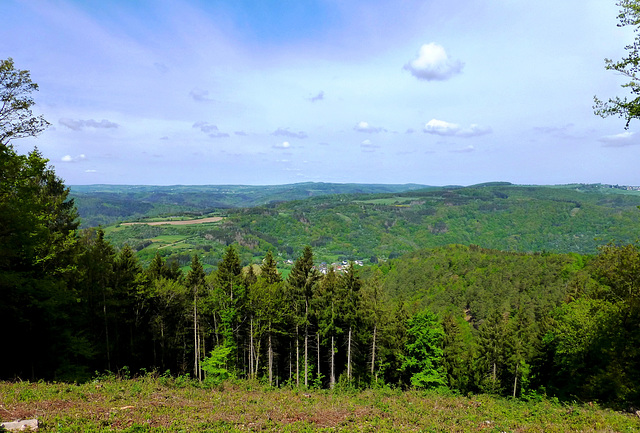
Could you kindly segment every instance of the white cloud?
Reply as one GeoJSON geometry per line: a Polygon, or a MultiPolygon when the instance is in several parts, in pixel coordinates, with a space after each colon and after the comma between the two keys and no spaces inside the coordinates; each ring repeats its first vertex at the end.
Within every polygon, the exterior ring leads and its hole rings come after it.
{"type": "Polygon", "coordinates": [[[417,58],[404,65],[404,69],[409,71],[412,75],[419,79],[428,81],[437,80],[446,80],[461,72],[464,65],[461,61],[451,59],[448,55],[443,47],[433,42],[422,46],[419,51],[417,58]]]}
{"type": "Polygon", "coordinates": [[[466,129],[457,124],[435,119],[433,119],[424,125],[423,131],[426,133],[443,136],[454,136],[467,138],[489,134],[493,130],[489,127],[485,127],[475,124],[471,125],[466,129]]]}
{"type": "Polygon", "coordinates": [[[475,147],[473,145],[469,145],[463,149],[451,150],[451,152],[456,153],[466,153],[473,152],[475,151],[475,147]]]}
{"type": "Polygon", "coordinates": [[[66,155],[61,158],[61,161],[64,162],[79,162],[87,159],[85,154],[81,154],[73,158],[71,155],[66,155]]]}
{"type": "Polygon", "coordinates": [[[371,140],[367,139],[366,139],[361,142],[361,145],[362,151],[367,152],[373,152],[381,146],[374,144],[373,144],[371,140]]]}
{"type": "Polygon", "coordinates": [[[80,119],[76,120],[68,118],[62,118],[58,120],[60,124],[69,128],[76,131],[79,131],[86,127],[95,128],[117,128],[119,125],[113,122],[104,119],[99,122],[93,119],[84,120],[80,119]]]}
{"type": "Polygon", "coordinates": [[[94,169],[88,169],[84,171],[86,172],[84,173],[95,173],[98,171],[94,169]]]}
{"type": "Polygon", "coordinates": [[[291,145],[290,144],[288,141],[285,141],[280,144],[277,144],[273,146],[273,148],[280,149],[289,149],[291,145]]]}
{"type": "Polygon", "coordinates": [[[370,133],[377,133],[385,131],[385,129],[380,127],[375,127],[369,124],[368,122],[364,121],[360,121],[353,129],[359,132],[370,133]]]}
{"type": "Polygon", "coordinates": [[[290,132],[288,128],[278,128],[278,129],[271,134],[271,135],[276,136],[281,136],[293,138],[298,138],[303,139],[308,137],[306,133],[302,131],[296,133],[291,131],[290,132]]]}
{"type": "Polygon", "coordinates": [[[603,147],[621,147],[635,145],[640,144],[636,138],[636,133],[628,131],[619,134],[601,137],[599,141],[604,143],[603,147]]]}

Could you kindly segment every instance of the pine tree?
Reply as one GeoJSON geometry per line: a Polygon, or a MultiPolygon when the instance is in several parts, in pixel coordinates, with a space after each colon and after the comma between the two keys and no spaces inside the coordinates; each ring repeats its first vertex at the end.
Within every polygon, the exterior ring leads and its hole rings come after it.
{"type": "MultiPolygon", "coordinates": [[[[313,266],[313,254],[310,246],[306,246],[302,256],[296,260],[287,280],[287,285],[289,288],[290,298],[293,303],[294,320],[296,332],[296,364],[299,364],[299,348],[298,331],[300,326],[304,326],[304,386],[308,387],[308,368],[309,370],[308,358],[310,315],[310,305],[312,298],[314,287],[321,276],[313,266]]],[[[299,387],[299,373],[298,366],[296,366],[296,382],[299,387]]]]}
{"type": "Polygon", "coordinates": [[[339,291],[339,281],[336,273],[332,266],[330,267],[317,286],[317,291],[314,300],[314,308],[317,313],[318,327],[318,333],[322,338],[324,344],[329,345],[330,361],[329,384],[330,388],[334,388],[336,381],[336,373],[335,356],[337,352],[337,338],[343,331],[339,326],[340,300],[338,299],[339,291]]]}
{"type": "Polygon", "coordinates": [[[194,376],[202,381],[201,356],[205,349],[201,347],[202,337],[202,332],[199,321],[199,311],[198,307],[199,301],[203,294],[203,289],[205,285],[205,274],[201,263],[197,255],[194,253],[191,263],[190,268],[185,281],[187,287],[192,291],[193,301],[193,321],[194,355],[194,376]]]}
{"type": "Polygon", "coordinates": [[[359,292],[362,286],[362,283],[358,275],[353,262],[351,262],[345,273],[340,276],[340,284],[342,295],[341,319],[344,324],[345,329],[347,333],[347,363],[346,367],[347,373],[347,379],[351,381],[353,374],[352,370],[353,364],[353,353],[355,333],[356,328],[360,323],[361,319],[360,302],[360,296],[359,292]]]}

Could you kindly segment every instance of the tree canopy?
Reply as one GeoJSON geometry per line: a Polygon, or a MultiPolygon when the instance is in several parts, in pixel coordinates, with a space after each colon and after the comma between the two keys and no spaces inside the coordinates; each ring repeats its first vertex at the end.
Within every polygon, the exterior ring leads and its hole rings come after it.
{"type": "Polygon", "coordinates": [[[12,139],[36,136],[43,131],[50,124],[41,116],[35,116],[30,109],[35,104],[30,94],[38,90],[38,85],[30,80],[30,71],[16,69],[12,58],[0,61],[0,145],[7,146],[12,139]]]}
{"type": "Polygon", "coordinates": [[[640,4],[638,0],[620,0],[617,5],[622,9],[618,16],[619,20],[619,27],[633,26],[635,34],[634,42],[624,47],[628,54],[620,60],[605,59],[605,69],[612,70],[630,79],[627,83],[623,84],[622,87],[628,89],[631,94],[631,99],[617,97],[611,98],[607,101],[602,101],[595,97],[594,111],[598,115],[605,117],[615,115],[623,118],[627,121],[625,128],[628,128],[632,119],[640,118],[640,56],[638,52],[640,48],[640,4]]]}

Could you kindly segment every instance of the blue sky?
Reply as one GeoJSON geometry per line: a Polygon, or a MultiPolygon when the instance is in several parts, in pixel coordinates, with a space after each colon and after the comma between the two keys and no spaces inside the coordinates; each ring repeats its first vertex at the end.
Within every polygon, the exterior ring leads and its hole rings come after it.
{"type": "Polygon", "coordinates": [[[268,1],[107,1],[3,0],[0,22],[0,58],[13,57],[17,68],[30,70],[32,79],[40,85],[35,110],[51,122],[51,128],[35,139],[16,140],[13,145],[24,153],[37,146],[67,184],[277,184],[312,181],[374,183],[471,184],[499,180],[522,184],[603,183],[638,185],[639,139],[633,122],[626,132],[622,118],[601,119],[592,113],[593,95],[603,99],[624,94],[622,77],[604,70],[604,58],[621,59],[634,33],[616,26],[618,10],[614,0],[530,0],[268,1]]]}

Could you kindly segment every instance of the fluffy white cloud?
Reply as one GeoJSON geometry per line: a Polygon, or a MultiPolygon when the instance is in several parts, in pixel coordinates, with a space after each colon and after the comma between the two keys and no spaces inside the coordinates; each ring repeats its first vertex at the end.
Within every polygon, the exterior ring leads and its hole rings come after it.
{"type": "Polygon", "coordinates": [[[61,158],[61,161],[64,162],[79,162],[87,159],[85,154],[81,154],[73,158],[71,155],[66,155],[61,158]]]}
{"type": "Polygon", "coordinates": [[[280,149],[289,149],[291,145],[290,144],[289,142],[285,141],[283,143],[274,145],[273,148],[280,149]]]}
{"type": "Polygon", "coordinates": [[[428,81],[437,80],[446,80],[462,71],[464,63],[458,60],[454,60],[450,58],[443,47],[433,42],[422,46],[419,51],[417,58],[404,65],[404,69],[409,71],[412,75],[419,79],[428,81]]]}
{"type": "Polygon", "coordinates": [[[636,133],[628,131],[619,134],[601,137],[599,141],[604,143],[604,147],[621,147],[639,144],[639,142],[636,137],[636,133]]]}
{"type": "Polygon", "coordinates": [[[368,122],[364,121],[360,121],[353,129],[359,132],[372,133],[378,133],[384,131],[385,131],[384,128],[379,127],[375,127],[369,124],[368,122]]]}
{"type": "Polygon", "coordinates": [[[93,119],[84,120],[80,119],[76,120],[68,118],[62,118],[58,120],[60,124],[69,128],[76,131],[79,131],[86,127],[95,128],[117,128],[119,125],[113,122],[104,119],[99,122],[93,119]]]}
{"type": "Polygon", "coordinates": [[[470,125],[468,128],[464,128],[457,124],[435,119],[433,119],[424,125],[423,132],[443,136],[472,137],[484,135],[491,133],[492,131],[490,127],[485,127],[475,124],[470,125]]]}

